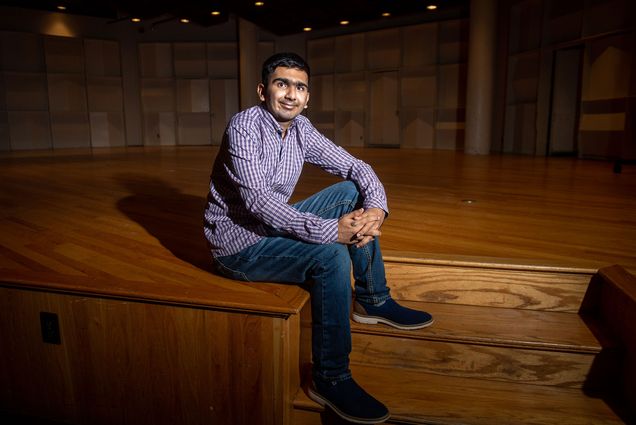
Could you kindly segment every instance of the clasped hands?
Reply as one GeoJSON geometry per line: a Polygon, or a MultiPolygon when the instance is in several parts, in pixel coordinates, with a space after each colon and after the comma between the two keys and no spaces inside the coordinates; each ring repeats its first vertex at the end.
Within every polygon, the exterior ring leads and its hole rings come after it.
{"type": "Polygon", "coordinates": [[[349,245],[355,244],[358,248],[362,247],[374,240],[375,237],[381,235],[380,228],[382,226],[385,216],[385,211],[380,208],[373,208],[365,209],[361,208],[341,217],[338,222],[338,242],[349,245]]]}

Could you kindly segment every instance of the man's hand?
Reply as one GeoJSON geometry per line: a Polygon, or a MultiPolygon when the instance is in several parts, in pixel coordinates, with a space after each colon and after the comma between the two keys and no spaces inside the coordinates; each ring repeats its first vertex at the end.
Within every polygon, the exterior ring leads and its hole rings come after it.
{"type": "Polygon", "coordinates": [[[386,215],[385,211],[380,208],[370,208],[363,212],[363,214],[359,217],[364,218],[369,220],[359,232],[364,235],[375,230],[379,230],[382,225],[386,215]]]}
{"type": "Polygon", "coordinates": [[[352,212],[341,217],[338,223],[338,242],[345,244],[355,244],[359,248],[364,246],[373,240],[377,236],[381,235],[380,229],[385,217],[385,213],[382,209],[376,208],[372,208],[367,210],[361,209],[352,212]]]}

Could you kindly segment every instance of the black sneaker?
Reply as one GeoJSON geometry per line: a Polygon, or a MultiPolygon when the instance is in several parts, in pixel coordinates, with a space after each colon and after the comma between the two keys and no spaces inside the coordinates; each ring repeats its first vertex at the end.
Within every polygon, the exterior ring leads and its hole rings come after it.
{"type": "Polygon", "coordinates": [[[380,402],[374,398],[365,391],[351,378],[341,381],[323,381],[319,379],[314,379],[312,383],[313,385],[308,388],[308,396],[322,406],[328,406],[340,417],[350,422],[361,424],[373,424],[385,422],[390,416],[388,409],[380,402]]]}

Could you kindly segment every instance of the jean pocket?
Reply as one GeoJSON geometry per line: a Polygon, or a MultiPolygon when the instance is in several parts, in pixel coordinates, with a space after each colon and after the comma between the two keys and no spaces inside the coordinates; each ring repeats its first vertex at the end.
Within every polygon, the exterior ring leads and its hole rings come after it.
{"type": "Polygon", "coordinates": [[[219,258],[215,258],[214,261],[216,268],[217,272],[223,276],[235,280],[239,280],[243,281],[252,282],[250,280],[244,272],[234,269],[225,265],[219,258]]]}

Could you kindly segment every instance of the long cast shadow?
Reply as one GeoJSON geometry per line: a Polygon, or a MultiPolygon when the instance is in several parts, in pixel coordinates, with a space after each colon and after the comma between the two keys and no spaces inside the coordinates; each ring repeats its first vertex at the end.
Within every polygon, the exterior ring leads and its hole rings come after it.
{"type": "Polygon", "coordinates": [[[206,271],[213,272],[213,268],[203,233],[203,212],[206,200],[205,198],[184,193],[163,180],[143,175],[129,174],[122,174],[116,177],[119,183],[130,192],[129,196],[124,197],[117,202],[117,208],[127,216],[142,226],[176,257],[206,271]]]}

